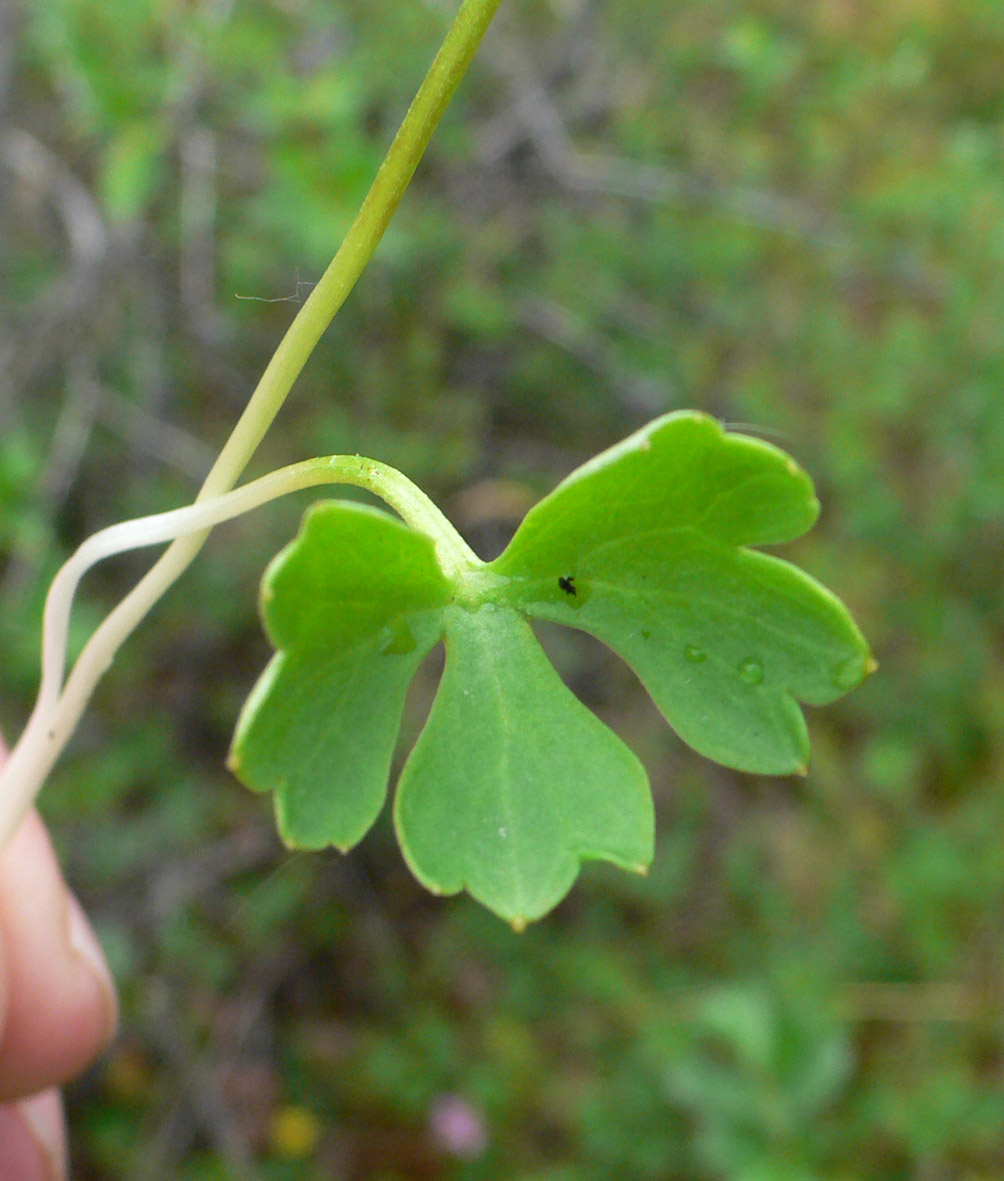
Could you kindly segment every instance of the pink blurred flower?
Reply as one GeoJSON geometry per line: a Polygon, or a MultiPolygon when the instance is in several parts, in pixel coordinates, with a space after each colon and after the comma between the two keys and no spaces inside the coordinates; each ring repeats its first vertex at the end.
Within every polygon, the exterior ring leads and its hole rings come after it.
{"type": "Polygon", "coordinates": [[[432,1106],[429,1116],[429,1131],[434,1142],[442,1151],[459,1158],[473,1160],[483,1155],[488,1145],[488,1135],[484,1113],[462,1096],[455,1094],[446,1094],[439,1097],[432,1106]]]}

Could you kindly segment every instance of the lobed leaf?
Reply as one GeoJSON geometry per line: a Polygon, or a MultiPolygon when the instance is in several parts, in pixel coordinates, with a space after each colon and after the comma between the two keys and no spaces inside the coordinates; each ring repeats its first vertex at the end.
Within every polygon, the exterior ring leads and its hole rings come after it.
{"type": "Polygon", "coordinates": [[[826,704],[857,685],[873,667],[867,644],[843,605],[818,582],[785,561],[744,548],[789,540],[809,529],[819,511],[810,480],[791,458],[764,441],[728,434],[714,419],[690,411],[665,416],[580,468],[529,512],[506,551],[488,569],[505,578],[504,602],[529,614],[585,630],[609,645],[634,669],[673,728],[694,749],[720,763],[751,772],[778,774],[804,771],[810,749],[800,702],[826,704]]]}
{"type": "Polygon", "coordinates": [[[532,633],[528,618],[548,619],[584,630],[604,641],[631,665],[680,737],[702,753],[729,766],[766,774],[804,770],[809,742],[800,703],[825,704],[855,686],[874,667],[866,643],[844,607],[826,589],[789,563],[750,548],[792,540],[810,527],[819,511],[810,481],[793,460],[769,443],[727,433],[708,416],[687,412],[668,415],[581,467],[530,512],[501,558],[446,577],[431,540],[378,510],[332,501],[308,510],[299,535],[271,564],[263,581],[262,610],[276,653],[242,712],[231,754],[231,766],[255,791],[275,790],[279,830],[291,846],[348,848],[364,835],[383,806],[407,689],[423,657],[445,637],[446,667],[429,718],[401,774],[393,815],[401,848],[417,879],[439,894],[466,891],[518,927],[544,914],[567,893],[584,859],[600,858],[641,871],[653,855],[653,809],[644,770],[630,750],[565,687],[532,633]]]}

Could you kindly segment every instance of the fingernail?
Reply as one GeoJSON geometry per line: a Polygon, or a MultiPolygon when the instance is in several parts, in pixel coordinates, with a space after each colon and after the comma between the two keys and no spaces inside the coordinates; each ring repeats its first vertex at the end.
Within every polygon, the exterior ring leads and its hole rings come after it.
{"type": "Polygon", "coordinates": [[[77,899],[71,893],[68,904],[69,943],[76,955],[88,966],[103,1001],[105,1011],[104,1038],[106,1044],[113,1037],[118,1023],[118,1008],[115,987],[101,946],[77,899]]]}

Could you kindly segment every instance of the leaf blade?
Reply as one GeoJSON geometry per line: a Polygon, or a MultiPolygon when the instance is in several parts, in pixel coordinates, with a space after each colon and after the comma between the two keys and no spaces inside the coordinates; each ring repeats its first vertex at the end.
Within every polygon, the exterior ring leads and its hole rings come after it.
{"type": "Polygon", "coordinates": [[[766,774],[804,773],[809,751],[807,730],[798,702],[826,704],[856,685],[873,667],[867,645],[843,604],[813,578],[781,559],[746,548],[796,536],[811,524],[819,507],[809,480],[790,458],[769,444],[730,435],[706,416],[680,412],[663,418],[577,471],[530,512],[507,551],[488,568],[510,580],[505,601],[529,614],[587,631],[611,647],[633,668],[677,734],[700,754],[737,769],[766,774]]]}
{"type": "Polygon", "coordinates": [[[436,562],[431,542],[382,512],[346,502],[323,502],[309,509],[296,539],[271,564],[262,583],[262,608],[268,634],[278,650],[248,699],[238,721],[229,761],[232,770],[254,791],[273,791],[280,835],[292,847],[317,849],[329,845],[348,850],[369,830],[384,802],[407,690],[421,661],[441,637],[441,607],[451,591],[436,562]]]}
{"type": "Polygon", "coordinates": [[[506,609],[487,604],[475,613],[452,607],[446,613],[447,664],[429,719],[402,773],[395,802],[395,823],[401,848],[416,878],[437,894],[464,890],[517,927],[546,913],[569,891],[583,859],[600,858],[639,871],[650,862],[653,849],[654,818],[647,776],[634,754],[566,688],[523,619],[506,609]]]}

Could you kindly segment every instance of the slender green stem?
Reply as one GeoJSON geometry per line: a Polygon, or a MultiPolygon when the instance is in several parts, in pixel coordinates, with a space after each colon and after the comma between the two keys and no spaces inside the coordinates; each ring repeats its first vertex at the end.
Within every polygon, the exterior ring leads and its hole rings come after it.
{"type": "MultiPolygon", "coordinates": [[[[337,254],[284,336],[250,400],[199,492],[197,503],[220,495],[234,486],[289,393],[317,341],[347,297],[375,251],[419,163],[432,134],[481,42],[502,0],[464,0],[453,23],[394,140],[364,202],[337,254]]],[[[50,740],[47,731],[41,759],[38,750],[27,751],[40,784],[67,740],[95,686],[126,638],[197,555],[207,535],[204,531],[176,539],[143,578],[98,627],[79,656],[62,695],[73,703],[50,740]]],[[[29,725],[13,752],[0,782],[6,791],[22,761],[22,744],[38,745],[39,730],[29,725]]]]}
{"type": "Polygon", "coordinates": [[[16,747],[0,772],[0,849],[13,834],[85,707],[89,696],[72,678],[61,693],[69,623],[75,593],[82,577],[96,563],[115,554],[205,532],[215,526],[293,492],[326,484],[345,484],[363,488],[384,499],[410,526],[432,538],[440,565],[448,576],[461,585],[467,575],[483,565],[432,501],[399,471],[377,461],[357,456],[332,456],[308,460],[276,471],[232,491],[181,508],[111,526],[87,539],[57,573],[47,596],[43,629],[41,686],[34,711],[16,747]]]}
{"type": "Polygon", "coordinates": [[[404,119],[355,220],[331,263],[281,341],[246,409],[208,477],[203,492],[209,496],[234,485],[282,405],[316,343],[346,299],[376,249],[411,180],[432,135],[472,59],[502,0],[464,0],[441,48],[404,119]]]}

